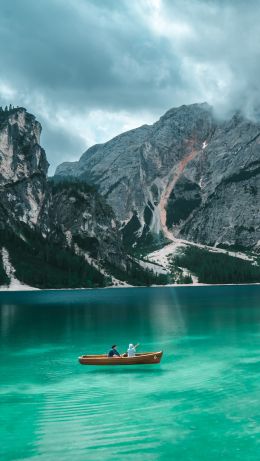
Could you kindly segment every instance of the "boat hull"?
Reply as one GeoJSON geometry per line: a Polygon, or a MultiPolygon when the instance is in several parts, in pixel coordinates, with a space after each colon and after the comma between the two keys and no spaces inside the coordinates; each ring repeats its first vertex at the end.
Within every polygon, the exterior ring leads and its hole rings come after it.
{"type": "Polygon", "coordinates": [[[84,355],[79,357],[79,363],[83,365],[113,365],[111,366],[120,365],[127,365],[150,364],[156,364],[160,363],[163,353],[162,351],[158,352],[144,353],[137,354],[133,357],[122,356],[118,357],[117,356],[113,357],[109,357],[105,355],[84,355]]]}

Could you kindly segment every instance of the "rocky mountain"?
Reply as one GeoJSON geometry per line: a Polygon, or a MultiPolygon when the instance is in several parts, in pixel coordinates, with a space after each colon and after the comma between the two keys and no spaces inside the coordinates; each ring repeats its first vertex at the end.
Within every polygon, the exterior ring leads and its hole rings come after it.
{"type": "Polygon", "coordinates": [[[49,181],[44,203],[39,216],[38,225],[43,236],[48,238],[53,242],[65,245],[72,249],[74,253],[84,255],[89,262],[107,261],[126,270],[126,256],[123,248],[122,241],[115,215],[112,209],[96,191],[94,187],[89,186],[83,182],[69,180],[59,182],[49,181]]]}
{"type": "Polygon", "coordinates": [[[46,187],[46,177],[48,168],[48,164],[44,150],[40,146],[40,141],[41,127],[33,115],[27,113],[25,109],[20,108],[0,111],[0,193],[1,197],[0,208],[0,228],[6,228],[7,225],[14,225],[15,222],[19,221],[27,224],[33,226],[37,224],[39,213],[44,200],[46,187]]]}
{"type": "Polygon", "coordinates": [[[131,262],[123,249],[122,239],[114,212],[96,190],[85,183],[77,181],[50,181],[47,177],[48,164],[45,152],[40,145],[41,124],[23,108],[10,108],[0,113],[0,246],[9,252],[12,265],[26,284],[31,281],[37,286],[52,286],[52,279],[46,275],[52,273],[52,278],[57,280],[53,286],[78,286],[79,281],[85,286],[104,285],[107,274],[103,266],[107,264],[124,272],[131,267],[131,262]],[[81,278],[81,273],[85,274],[86,285],[81,278]],[[74,273],[70,272],[74,266],[74,273]],[[45,281],[42,279],[45,272],[45,281]]]}
{"type": "MultiPolygon", "coordinates": [[[[260,123],[247,120],[239,113],[225,121],[216,120],[211,107],[206,104],[197,104],[170,110],[153,125],[146,125],[118,136],[105,144],[93,146],[77,162],[61,164],[53,178],[47,178],[48,164],[45,152],[40,143],[41,126],[37,120],[22,107],[0,110],[0,254],[0,285],[17,282],[40,288],[90,287],[129,283],[135,285],[163,284],[175,281],[189,283],[196,279],[196,263],[199,253],[206,261],[197,274],[197,279],[227,282],[237,280],[237,248],[251,253],[239,274],[239,281],[260,281],[258,256],[260,237],[259,201],[260,171],[260,123]],[[174,248],[183,248],[183,256],[168,257],[168,249],[163,248],[159,255],[156,251],[172,239],[174,248]],[[223,262],[228,255],[223,248],[233,249],[233,259],[224,265],[228,268],[224,278],[222,272],[223,262]],[[201,244],[210,246],[205,251],[212,251],[219,246],[217,257],[200,252],[201,244]],[[141,259],[148,250],[156,253],[148,260],[141,259]],[[212,260],[217,271],[208,276],[212,260]]],[[[240,261],[246,256],[239,254],[240,261]]]]}
{"type": "Polygon", "coordinates": [[[70,176],[94,185],[111,206],[121,224],[124,237],[131,245],[144,240],[149,236],[171,239],[177,237],[213,246],[238,247],[257,250],[260,244],[260,122],[245,119],[239,112],[235,114],[228,120],[216,120],[212,107],[205,103],[171,109],[154,124],[150,126],[146,125],[122,134],[104,144],[94,145],[84,153],[78,162],[65,162],[57,168],[55,178],[70,176]]]}

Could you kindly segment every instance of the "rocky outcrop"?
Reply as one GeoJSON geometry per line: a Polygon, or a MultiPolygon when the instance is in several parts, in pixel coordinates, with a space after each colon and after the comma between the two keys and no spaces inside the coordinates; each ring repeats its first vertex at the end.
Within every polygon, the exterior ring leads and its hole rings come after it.
{"type": "Polygon", "coordinates": [[[88,262],[92,264],[96,263],[99,268],[99,263],[106,261],[125,270],[127,256],[122,251],[122,239],[114,213],[94,188],[82,183],[73,181],[59,182],[49,181],[47,177],[48,164],[44,150],[40,145],[41,124],[23,108],[11,108],[0,112],[0,231],[10,230],[17,235],[26,240],[22,231],[27,225],[30,230],[40,234],[47,241],[58,244],[60,248],[68,248],[74,253],[85,257],[88,262]]]}
{"type": "Polygon", "coordinates": [[[31,226],[36,225],[38,218],[44,199],[46,183],[46,176],[48,168],[48,164],[44,150],[40,145],[40,139],[41,127],[40,123],[36,121],[35,117],[27,112],[24,108],[18,108],[0,112],[0,179],[1,215],[0,225],[5,226],[17,221],[21,221],[31,226]]]}
{"type": "Polygon", "coordinates": [[[105,144],[94,146],[84,153],[79,162],[65,163],[57,168],[56,177],[73,176],[94,184],[112,207],[123,228],[124,235],[128,235],[132,245],[149,232],[158,236],[162,231],[169,240],[174,236],[210,245],[240,246],[244,248],[258,248],[260,240],[260,220],[259,216],[260,188],[260,123],[247,120],[240,114],[235,114],[230,120],[220,121],[215,119],[212,108],[205,103],[171,109],[152,126],[146,125],[118,136],[105,144]]]}
{"type": "MultiPolygon", "coordinates": [[[[57,169],[56,176],[71,175],[82,178],[89,182],[96,184],[101,194],[105,196],[108,202],[115,211],[118,218],[123,222],[130,219],[135,210],[138,214],[139,218],[144,226],[144,208],[158,205],[161,195],[167,184],[170,172],[191,148],[191,140],[196,148],[200,148],[205,140],[210,136],[212,131],[211,108],[205,104],[188,107],[184,106],[179,109],[173,109],[166,113],[158,122],[151,126],[146,125],[118,136],[105,144],[94,146],[84,153],[79,162],[61,164],[57,169]]],[[[158,217],[155,211],[152,227],[156,229],[158,217]]]]}
{"type": "Polygon", "coordinates": [[[98,261],[105,264],[107,261],[111,264],[120,267],[124,270],[126,267],[126,256],[123,249],[122,240],[114,212],[101,196],[96,191],[94,188],[82,182],[69,180],[59,182],[49,181],[44,205],[41,211],[38,224],[43,235],[52,241],[70,247],[75,254],[80,254],[85,256],[89,262],[94,261],[98,261]]]}
{"type": "MultiPolygon", "coordinates": [[[[184,176],[189,179],[190,184],[201,186],[198,194],[200,201],[197,205],[185,219],[172,228],[176,236],[180,235],[193,241],[214,245],[236,246],[246,248],[257,248],[260,237],[260,215],[259,211],[260,195],[260,124],[246,120],[241,115],[236,114],[228,122],[222,122],[217,125],[209,143],[205,148],[202,155],[195,158],[193,162],[187,166],[184,176]]],[[[174,215],[174,202],[171,207],[174,215]]]]}

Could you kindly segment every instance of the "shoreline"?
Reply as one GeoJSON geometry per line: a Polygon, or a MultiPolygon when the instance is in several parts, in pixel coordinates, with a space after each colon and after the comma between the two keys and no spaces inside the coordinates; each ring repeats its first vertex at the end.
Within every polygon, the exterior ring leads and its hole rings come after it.
{"type": "Polygon", "coordinates": [[[173,284],[161,285],[139,286],[125,285],[115,286],[84,288],[47,288],[43,289],[34,287],[25,286],[21,289],[5,287],[0,287],[0,296],[2,292],[3,293],[27,292],[31,292],[60,291],[83,291],[96,290],[117,289],[121,289],[154,288],[176,288],[191,287],[189,288],[196,287],[204,287],[227,286],[259,286],[260,282],[255,283],[221,284],[205,284],[201,283],[189,284],[173,284]]]}

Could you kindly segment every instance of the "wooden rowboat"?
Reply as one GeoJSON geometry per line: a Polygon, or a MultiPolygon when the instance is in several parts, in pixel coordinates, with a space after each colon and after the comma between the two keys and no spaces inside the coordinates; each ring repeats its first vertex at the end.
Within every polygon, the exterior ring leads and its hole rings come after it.
{"type": "Polygon", "coordinates": [[[79,357],[79,362],[84,365],[126,365],[149,364],[155,364],[160,363],[163,353],[162,351],[158,352],[138,353],[133,357],[129,357],[125,354],[119,357],[115,356],[113,357],[109,357],[106,355],[84,355],[79,357]]]}

